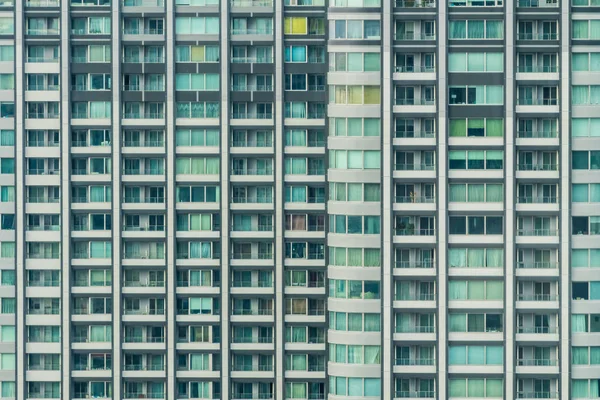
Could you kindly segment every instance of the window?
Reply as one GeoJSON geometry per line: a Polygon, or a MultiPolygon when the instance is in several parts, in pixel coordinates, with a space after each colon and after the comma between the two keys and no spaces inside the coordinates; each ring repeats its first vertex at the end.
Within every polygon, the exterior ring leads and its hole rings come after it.
{"type": "Polygon", "coordinates": [[[335,183],[331,182],[329,185],[329,200],[333,201],[364,202],[371,202],[380,201],[381,197],[381,191],[380,184],[347,183],[335,183]]]}
{"type": "Polygon", "coordinates": [[[573,137],[596,137],[600,136],[600,118],[573,118],[571,121],[571,133],[573,137]]]}
{"type": "Polygon", "coordinates": [[[381,128],[380,118],[330,118],[329,121],[330,126],[329,133],[334,136],[380,136],[381,128]]]}
{"type": "Polygon", "coordinates": [[[448,55],[448,72],[503,72],[504,68],[504,57],[503,53],[488,52],[482,53],[475,53],[450,52],[448,55]]]}
{"type": "Polygon", "coordinates": [[[330,279],[329,282],[329,297],[332,298],[355,299],[380,299],[380,281],[374,281],[344,280],[330,279]]]}
{"type": "Polygon", "coordinates": [[[449,39],[503,39],[504,35],[504,26],[502,20],[451,20],[449,23],[449,39]]]}
{"type": "Polygon", "coordinates": [[[363,397],[377,397],[381,396],[381,380],[378,378],[350,378],[335,376],[329,376],[329,394],[341,396],[363,397]]]}
{"type": "Polygon", "coordinates": [[[468,280],[464,281],[460,280],[450,280],[448,286],[449,300],[501,300],[504,298],[503,293],[503,287],[504,289],[503,281],[490,281],[468,280]]]}
{"type": "Polygon", "coordinates": [[[600,314],[571,314],[571,321],[572,333],[585,333],[589,332],[594,333],[600,333],[600,314]]]}
{"type": "Polygon", "coordinates": [[[572,202],[588,203],[596,203],[600,202],[600,184],[595,184],[572,184],[572,202]]]}
{"type": "Polygon", "coordinates": [[[450,248],[448,251],[448,262],[451,268],[503,268],[504,264],[504,252],[502,248],[450,248]]]}
{"type": "Polygon", "coordinates": [[[572,151],[572,169],[577,170],[596,170],[600,169],[600,151],[572,151]]]}
{"type": "Polygon", "coordinates": [[[449,89],[449,105],[504,105],[504,97],[503,86],[486,85],[488,86],[451,86],[449,89]]]}
{"type": "Polygon", "coordinates": [[[464,184],[461,183],[457,184],[449,184],[449,202],[502,202],[504,199],[504,195],[503,184],[490,184],[492,183],[484,184],[464,184]]]}
{"type": "Polygon", "coordinates": [[[357,150],[329,150],[329,168],[336,169],[380,169],[380,151],[370,150],[365,151],[357,150]]]}
{"type": "Polygon", "coordinates": [[[219,158],[215,157],[183,157],[179,156],[176,161],[176,174],[205,175],[209,175],[218,174],[220,166],[219,158]]]}
{"type": "Polygon", "coordinates": [[[380,86],[344,85],[330,85],[330,91],[329,102],[332,104],[346,105],[344,104],[355,105],[362,105],[360,104],[371,105],[380,104],[380,99],[381,95],[380,90],[380,86]]]}
{"type": "Polygon", "coordinates": [[[0,45],[0,62],[9,62],[14,61],[14,46],[12,45],[0,45]]]}
{"type": "Polygon", "coordinates": [[[379,267],[381,264],[381,256],[380,249],[376,248],[368,249],[370,248],[355,248],[333,247],[328,247],[329,255],[329,265],[335,266],[356,267],[379,267]]]}
{"type": "Polygon", "coordinates": [[[176,132],[176,146],[202,146],[213,147],[219,145],[219,139],[220,131],[213,129],[178,129],[176,132]]]}
{"type": "Polygon", "coordinates": [[[218,102],[176,102],[176,118],[218,118],[220,114],[220,106],[218,102]]]}
{"type": "Polygon", "coordinates": [[[449,137],[503,137],[504,127],[504,119],[482,118],[480,119],[476,118],[470,118],[466,119],[450,119],[449,124],[449,137]]]}
{"type": "Polygon", "coordinates": [[[448,355],[449,365],[501,365],[503,362],[503,346],[458,346],[449,346],[448,351],[448,355]]]}
{"type": "Polygon", "coordinates": [[[574,346],[571,348],[572,358],[572,365],[600,365],[600,347],[596,346],[584,347],[574,346]]]}
{"type": "Polygon", "coordinates": [[[503,398],[503,390],[504,384],[502,379],[490,378],[451,378],[448,382],[449,397],[464,398],[470,397],[483,398],[503,398]]]}
{"type": "Polygon", "coordinates": [[[284,22],[284,33],[292,35],[306,35],[308,32],[308,17],[285,17],[284,22]]]}
{"type": "Polygon", "coordinates": [[[591,39],[593,40],[600,39],[600,20],[572,20],[572,39],[591,39]]]}
{"type": "Polygon", "coordinates": [[[359,39],[372,40],[376,40],[380,39],[380,20],[334,20],[334,39],[346,39],[355,40],[359,39]]]}
{"type": "Polygon", "coordinates": [[[4,18],[0,18],[0,34],[6,35],[9,34],[14,34],[14,22],[13,17],[2,17],[4,18]]]}
{"type": "Polygon", "coordinates": [[[449,219],[449,234],[470,235],[501,235],[503,232],[503,216],[450,216],[449,219]]]}
{"type": "Polygon", "coordinates": [[[571,58],[572,72],[586,72],[590,71],[595,72],[600,72],[600,53],[596,52],[589,53],[572,53],[571,58]]]}
{"type": "Polygon", "coordinates": [[[177,35],[185,34],[189,35],[204,34],[219,35],[219,17],[177,17],[175,20],[175,30],[177,35]]]}
{"type": "Polygon", "coordinates": [[[503,167],[503,150],[486,150],[488,151],[478,150],[467,151],[451,150],[448,155],[449,161],[449,170],[461,170],[465,169],[474,170],[501,170],[503,167]]]}
{"type": "Polygon", "coordinates": [[[339,234],[380,234],[380,220],[379,216],[357,216],[335,215],[329,215],[329,232],[339,234]]]}
{"type": "Polygon", "coordinates": [[[580,86],[582,85],[572,85],[572,105],[596,105],[600,104],[600,85],[580,86]]]}
{"type": "Polygon", "coordinates": [[[329,71],[334,72],[376,72],[381,70],[380,52],[374,53],[330,53],[329,58],[329,71]]]}
{"type": "Polygon", "coordinates": [[[503,314],[486,313],[484,314],[471,313],[450,313],[448,320],[450,332],[503,332],[503,314]]]}
{"type": "Polygon", "coordinates": [[[213,74],[209,73],[205,74],[180,74],[176,74],[175,81],[175,86],[176,90],[184,90],[186,91],[190,90],[199,91],[219,91],[219,74],[213,74]]]}
{"type": "Polygon", "coordinates": [[[176,46],[175,51],[176,62],[186,62],[209,63],[214,63],[219,62],[219,46],[199,45],[193,45],[189,46],[176,46]]]}
{"type": "Polygon", "coordinates": [[[336,363],[359,364],[380,364],[381,346],[375,345],[353,345],[331,344],[329,346],[329,356],[328,361],[336,363]]]}
{"type": "Polygon", "coordinates": [[[176,191],[176,201],[179,203],[185,203],[189,202],[200,203],[206,202],[211,203],[215,203],[220,201],[220,186],[177,186],[176,191]]]}

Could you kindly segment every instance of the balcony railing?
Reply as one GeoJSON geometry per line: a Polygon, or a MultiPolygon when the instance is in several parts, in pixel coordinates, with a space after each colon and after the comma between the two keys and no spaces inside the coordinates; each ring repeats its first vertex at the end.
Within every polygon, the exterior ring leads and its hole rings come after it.
{"type": "Polygon", "coordinates": [[[138,203],[142,204],[144,203],[151,204],[155,204],[164,203],[165,201],[164,197],[125,197],[124,199],[124,203],[138,203]]]}
{"type": "Polygon", "coordinates": [[[401,326],[397,326],[396,331],[398,333],[434,333],[435,331],[435,327],[433,326],[409,326],[405,327],[401,326]]]}
{"type": "Polygon", "coordinates": [[[241,204],[271,204],[273,203],[273,199],[271,198],[247,196],[233,196],[232,199],[232,203],[241,204]]]}
{"type": "Polygon", "coordinates": [[[271,308],[248,309],[244,308],[233,308],[232,311],[232,315],[248,316],[267,315],[273,315],[273,309],[271,308]]]}
{"type": "Polygon", "coordinates": [[[132,336],[127,336],[127,334],[124,338],[124,342],[127,343],[164,343],[166,338],[162,337],[154,337],[132,336]]]}
{"type": "Polygon", "coordinates": [[[395,165],[395,170],[398,171],[431,171],[435,170],[435,164],[422,163],[418,164],[414,163],[411,164],[397,163],[395,165]]]}
{"type": "Polygon", "coordinates": [[[265,113],[255,112],[257,113],[249,112],[241,112],[235,113],[236,112],[232,113],[232,119],[272,119],[274,114],[270,113],[265,113]]]}
{"type": "Polygon", "coordinates": [[[142,392],[128,392],[124,394],[124,398],[129,399],[160,399],[165,398],[165,396],[164,392],[140,393],[142,392]]]}
{"type": "Polygon", "coordinates": [[[273,371],[273,364],[260,364],[256,365],[250,364],[241,364],[233,363],[232,368],[233,371],[242,371],[246,372],[255,371],[273,371]]]}
{"type": "Polygon", "coordinates": [[[395,263],[395,267],[398,268],[433,268],[434,266],[434,261],[432,260],[426,260],[424,261],[398,261],[395,263]]]}
{"type": "Polygon", "coordinates": [[[431,40],[435,40],[436,38],[435,34],[433,33],[408,32],[404,33],[396,33],[395,39],[398,40],[414,40],[418,41],[431,40]]]}
{"type": "Polygon", "coordinates": [[[519,65],[517,68],[517,72],[522,73],[553,73],[558,72],[558,66],[556,65],[542,66],[527,66],[519,65]]]}
{"type": "Polygon", "coordinates": [[[556,8],[560,5],[558,1],[552,2],[548,2],[541,0],[519,0],[517,4],[517,7],[535,8],[556,8]]]}
{"type": "Polygon", "coordinates": [[[554,262],[518,262],[517,264],[517,268],[524,269],[530,268],[533,269],[554,269],[558,267],[558,263],[554,262]]]}
{"type": "Polygon", "coordinates": [[[396,131],[395,133],[395,137],[398,138],[434,138],[435,136],[435,131],[418,130],[416,131],[396,131]]]}
{"type": "Polygon", "coordinates": [[[231,6],[234,7],[272,7],[273,5],[273,0],[232,0],[231,2],[231,6]]]}
{"type": "Polygon", "coordinates": [[[402,8],[434,8],[436,7],[436,3],[434,1],[404,0],[396,0],[395,5],[395,7],[402,8]]]}
{"type": "Polygon", "coordinates": [[[517,398],[522,399],[543,399],[558,398],[559,396],[558,392],[547,392],[537,391],[535,392],[517,392],[517,398]]]}
{"type": "Polygon", "coordinates": [[[557,197],[555,196],[520,196],[517,198],[517,202],[523,204],[556,204],[557,202],[557,197]]]}
{"type": "Polygon", "coordinates": [[[541,40],[539,41],[557,40],[558,38],[558,34],[556,33],[517,33],[517,39],[520,40],[541,40]]]}
{"type": "Polygon", "coordinates": [[[110,6],[111,4],[111,0],[71,0],[71,5],[74,6],[110,6]]]}
{"type": "Polygon", "coordinates": [[[518,98],[517,101],[517,105],[524,106],[553,106],[558,105],[558,99],[549,98],[545,99],[541,98],[540,99],[526,98],[518,98]]]}
{"type": "Polygon", "coordinates": [[[419,293],[415,294],[405,295],[399,296],[398,294],[395,298],[396,301],[431,301],[435,300],[435,294],[433,293],[419,293]]]}
{"type": "Polygon", "coordinates": [[[395,235],[400,236],[434,236],[435,234],[435,229],[425,228],[396,228],[395,231],[395,235]]]}
{"type": "Polygon", "coordinates": [[[273,58],[271,57],[232,57],[231,60],[232,63],[240,63],[244,64],[248,63],[252,64],[253,63],[260,63],[269,64],[273,63],[273,58]]]}
{"type": "Polygon", "coordinates": [[[407,98],[405,99],[395,99],[395,105],[399,106],[414,105],[435,105],[435,100],[433,99],[421,99],[407,98]]]}
{"type": "Polygon", "coordinates": [[[558,364],[557,360],[545,359],[518,359],[517,361],[519,366],[554,366],[558,365],[558,364]]]}
{"type": "Polygon", "coordinates": [[[557,236],[559,232],[555,229],[518,229],[517,231],[517,235],[520,236],[535,236],[539,237],[544,236],[557,236]]]}
{"type": "Polygon", "coordinates": [[[273,336],[252,336],[250,337],[238,335],[234,335],[233,338],[233,343],[263,343],[261,344],[273,343],[273,336]]]}
{"type": "Polygon", "coordinates": [[[263,28],[233,28],[235,29],[231,29],[231,35],[272,35],[273,33],[273,29],[263,28]]]}
{"type": "Polygon", "coordinates": [[[134,113],[124,113],[124,118],[129,119],[163,119],[164,117],[164,113],[157,113],[151,112],[143,113],[138,112],[134,113]]]}
{"type": "Polygon", "coordinates": [[[431,196],[396,196],[395,201],[396,199],[396,203],[400,203],[404,204],[411,203],[434,203],[435,201],[435,197],[431,196]]]}
{"type": "Polygon", "coordinates": [[[555,327],[533,326],[520,326],[518,327],[517,328],[517,333],[532,334],[552,334],[557,333],[558,329],[555,327]]]}
{"type": "Polygon", "coordinates": [[[273,259],[273,254],[269,252],[267,253],[260,253],[256,254],[241,252],[233,252],[232,255],[232,259],[256,260],[269,260],[273,259]]]}
{"type": "Polygon", "coordinates": [[[160,7],[164,6],[164,0],[123,0],[123,6],[126,7],[160,7]]]}
{"type": "Polygon", "coordinates": [[[435,398],[435,392],[433,391],[396,391],[395,396],[397,398],[435,398]]]}
{"type": "Polygon", "coordinates": [[[273,174],[273,172],[272,168],[232,168],[232,174],[235,175],[251,175],[268,176],[273,174]]]}
{"type": "Polygon", "coordinates": [[[252,283],[254,282],[250,280],[233,280],[232,285],[232,287],[241,288],[268,288],[273,287],[273,283],[272,280],[258,280],[256,284],[252,283]]]}
{"type": "Polygon", "coordinates": [[[126,28],[123,30],[123,34],[128,35],[161,35],[165,34],[163,29],[149,28],[142,28],[144,29],[136,28],[126,28]]]}
{"type": "Polygon", "coordinates": [[[557,171],[558,168],[558,164],[553,163],[537,164],[526,164],[518,163],[517,167],[519,171],[557,171]]]}
{"type": "Polygon", "coordinates": [[[273,91],[273,86],[271,85],[233,85],[232,87],[232,91],[253,92],[268,92],[273,91]]]}
{"type": "Polygon", "coordinates": [[[559,135],[557,131],[549,131],[541,130],[539,131],[517,131],[517,137],[520,138],[555,138],[559,135]]]}
{"type": "Polygon", "coordinates": [[[151,365],[145,364],[147,365],[141,364],[125,364],[124,366],[124,370],[127,371],[164,371],[166,366],[162,365],[155,365],[149,364],[151,365]]]}
{"type": "Polygon", "coordinates": [[[558,299],[558,295],[548,294],[518,294],[518,300],[521,301],[557,301],[558,299]]]}
{"type": "Polygon", "coordinates": [[[415,65],[417,66],[396,66],[395,68],[395,72],[404,73],[431,73],[435,72],[435,67],[433,66],[421,66],[415,65]]]}
{"type": "Polygon", "coordinates": [[[433,358],[399,358],[395,359],[395,365],[398,366],[429,366],[434,365],[435,361],[433,358]]]}

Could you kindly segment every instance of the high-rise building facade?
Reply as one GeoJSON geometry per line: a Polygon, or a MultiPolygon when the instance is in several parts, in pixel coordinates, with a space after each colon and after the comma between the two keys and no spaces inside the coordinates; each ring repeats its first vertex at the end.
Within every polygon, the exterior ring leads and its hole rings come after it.
{"type": "Polygon", "coordinates": [[[0,400],[22,399],[295,400],[393,399],[460,400],[467,398],[501,400],[541,398],[591,400],[600,396],[600,2],[593,0],[0,0],[0,400]]]}

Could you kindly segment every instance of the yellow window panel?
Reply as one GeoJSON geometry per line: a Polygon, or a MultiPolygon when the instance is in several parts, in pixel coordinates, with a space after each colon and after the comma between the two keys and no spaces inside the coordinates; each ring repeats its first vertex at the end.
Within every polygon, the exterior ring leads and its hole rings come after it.
{"type": "Polygon", "coordinates": [[[365,86],[364,91],[364,104],[380,104],[380,87],[378,86],[365,86]]]}
{"type": "Polygon", "coordinates": [[[191,49],[191,61],[196,62],[204,62],[205,60],[205,47],[203,46],[192,46],[191,49]]]}

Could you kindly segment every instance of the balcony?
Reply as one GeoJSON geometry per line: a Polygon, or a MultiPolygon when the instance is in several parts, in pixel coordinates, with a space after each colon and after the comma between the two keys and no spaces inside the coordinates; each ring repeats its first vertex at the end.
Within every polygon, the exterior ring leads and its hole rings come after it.
{"type": "Polygon", "coordinates": [[[519,293],[517,296],[516,308],[520,310],[557,310],[559,306],[559,296],[552,294],[547,294],[535,293],[527,294],[519,293]]]}
{"type": "MultiPolygon", "coordinates": [[[[61,1],[57,0],[28,0],[24,3],[26,7],[59,7],[61,1]]],[[[72,1],[71,4],[72,4],[76,1],[72,1]]]]}

